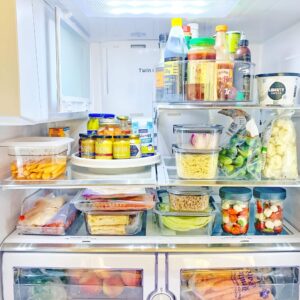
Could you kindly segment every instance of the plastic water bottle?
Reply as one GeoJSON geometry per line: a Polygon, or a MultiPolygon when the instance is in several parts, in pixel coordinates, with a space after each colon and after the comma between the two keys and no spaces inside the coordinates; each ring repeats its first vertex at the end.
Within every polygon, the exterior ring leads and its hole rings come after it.
{"type": "Polygon", "coordinates": [[[183,101],[184,89],[185,60],[187,59],[187,53],[188,51],[182,26],[182,18],[172,18],[172,27],[169,35],[164,54],[164,99],[169,102],[179,102],[183,101]]]}

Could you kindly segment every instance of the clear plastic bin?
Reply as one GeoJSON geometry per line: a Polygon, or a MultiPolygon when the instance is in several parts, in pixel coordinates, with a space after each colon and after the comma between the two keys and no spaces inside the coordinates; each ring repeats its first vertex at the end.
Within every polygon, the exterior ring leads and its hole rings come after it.
{"type": "Polygon", "coordinates": [[[67,229],[72,225],[79,213],[71,201],[75,198],[78,197],[80,192],[72,191],[50,190],[41,190],[24,199],[17,227],[18,233],[23,234],[46,235],[65,235],[67,229]]]}
{"type": "Polygon", "coordinates": [[[177,172],[178,177],[185,179],[214,179],[217,175],[217,171],[219,150],[196,150],[188,149],[190,150],[181,149],[175,146],[174,145],[173,149],[175,156],[177,172]]]}
{"type": "Polygon", "coordinates": [[[13,179],[20,180],[49,180],[57,178],[65,173],[67,164],[67,155],[69,146],[74,139],[59,137],[61,138],[49,137],[26,137],[7,141],[0,145],[8,147],[8,154],[10,158],[11,164],[10,168],[13,179]]]}
{"type": "Polygon", "coordinates": [[[209,206],[209,202],[210,194],[209,190],[204,188],[184,187],[174,187],[168,189],[169,197],[170,209],[171,211],[186,212],[200,212],[206,210],[209,206]]]}
{"type": "Polygon", "coordinates": [[[170,211],[170,205],[166,203],[158,203],[155,207],[154,212],[156,216],[156,220],[159,227],[162,235],[208,235],[208,236],[212,235],[213,228],[216,214],[217,210],[213,201],[210,201],[210,204],[206,211],[200,212],[176,212],[170,211]]]}
{"type": "Polygon", "coordinates": [[[125,211],[123,212],[90,212],[85,213],[85,217],[86,225],[89,234],[94,235],[134,235],[140,232],[142,228],[143,220],[143,212],[139,211],[125,211]]]}
{"type": "Polygon", "coordinates": [[[205,124],[201,125],[173,125],[173,132],[175,133],[177,146],[182,149],[208,150],[214,150],[219,148],[219,143],[221,134],[223,130],[223,126],[219,125],[208,125],[205,124]]]}

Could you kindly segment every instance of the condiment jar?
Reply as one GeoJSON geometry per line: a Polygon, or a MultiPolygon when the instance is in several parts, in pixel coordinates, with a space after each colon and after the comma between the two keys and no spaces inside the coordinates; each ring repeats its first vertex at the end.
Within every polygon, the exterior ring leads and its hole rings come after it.
{"type": "Polygon", "coordinates": [[[248,230],[249,225],[249,221],[250,209],[249,204],[252,196],[252,192],[249,188],[239,187],[222,187],[219,192],[219,194],[222,200],[221,204],[222,210],[222,228],[224,232],[234,235],[239,235],[246,234],[248,230]]]}
{"type": "Polygon", "coordinates": [[[95,136],[95,159],[105,160],[109,160],[113,158],[113,143],[112,136],[101,136],[97,135],[99,136],[95,136]]]}
{"type": "Polygon", "coordinates": [[[139,135],[130,135],[130,158],[140,158],[141,156],[141,141],[139,135]]]}
{"type": "Polygon", "coordinates": [[[114,137],[113,148],[113,158],[116,159],[130,159],[130,144],[129,135],[125,135],[121,136],[120,135],[114,137]]]}
{"type": "Polygon", "coordinates": [[[276,187],[257,187],[253,189],[253,194],[256,200],[255,228],[258,232],[266,234],[280,234],[283,229],[283,202],[286,198],[286,190],[282,188],[276,187]]]}
{"type": "Polygon", "coordinates": [[[99,128],[100,120],[102,114],[92,113],[90,114],[89,115],[89,120],[87,124],[87,134],[90,135],[96,135],[99,128]]]}
{"type": "Polygon", "coordinates": [[[95,157],[95,141],[92,135],[85,135],[85,137],[83,137],[82,135],[80,144],[81,144],[80,150],[81,158],[92,159],[96,158],[95,157]]]}
{"type": "Polygon", "coordinates": [[[100,120],[99,130],[98,131],[98,135],[113,135],[111,136],[120,135],[121,133],[120,124],[118,120],[116,119],[114,114],[103,114],[100,120]]]}
{"type": "Polygon", "coordinates": [[[131,130],[129,127],[129,117],[127,116],[118,116],[117,119],[119,120],[120,126],[120,127],[122,134],[130,134],[131,130]]]}
{"type": "Polygon", "coordinates": [[[195,38],[190,40],[190,49],[188,52],[187,80],[187,100],[213,100],[214,94],[215,66],[216,52],[214,47],[215,43],[214,39],[210,37],[205,37],[201,38],[195,38]]]}

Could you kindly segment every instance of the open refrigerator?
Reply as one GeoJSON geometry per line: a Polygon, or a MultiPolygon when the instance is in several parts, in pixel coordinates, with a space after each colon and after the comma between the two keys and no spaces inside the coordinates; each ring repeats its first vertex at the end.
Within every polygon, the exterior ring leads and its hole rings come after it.
{"type": "MultiPolygon", "coordinates": [[[[65,176],[51,180],[15,180],[6,174],[10,164],[5,162],[1,170],[4,175],[1,181],[4,229],[0,231],[1,245],[2,296],[4,300],[47,299],[132,299],[165,300],[169,299],[212,300],[259,299],[300,300],[300,224],[299,179],[234,179],[229,177],[214,179],[180,179],[176,172],[176,162],[172,149],[175,139],[173,131],[176,124],[218,123],[227,128],[231,123],[217,112],[223,109],[242,109],[252,117],[261,133],[274,112],[293,111],[292,119],[296,129],[299,166],[300,160],[299,103],[285,107],[277,106],[261,106],[257,101],[256,82],[253,78],[253,91],[250,102],[210,102],[186,101],[182,92],[182,101],[156,101],[155,88],[155,74],[159,59],[158,35],[169,31],[171,17],[181,15],[186,23],[198,23],[200,35],[207,36],[214,32],[215,25],[225,23],[233,30],[237,29],[246,32],[256,69],[250,74],[283,72],[298,73],[300,68],[299,42],[297,38],[300,28],[300,6],[297,0],[282,0],[166,1],[63,0],[28,0],[16,2],[16,15],[18,32],[21,94],[26,97],[37,88],[41,102],[40,108],[46,106],[49,115],[64,113],[64,120],[50,118],[47,122],[35,121],[30,111],[22,121],[23,129],[13,123],[8,126],[6,117],[0,117],[3,140],[22,135],[31,136],[45,134],[49,127],[71,126],[71,137],[75,139],[71,153],[77,152],[78,134],[86,129],[88,111],[127,115],[133,118],[145,117],[153,120],[155,145],[161,159],[148,167],[138,166],[136,172],[124,171],[122,175],[98,172],[91,164],[83,168],[74,156],[67,164],[65,176]],[[72,197],[85,188],[105,187],[146,188],[158,198],[157,191],[171,187],[209,187],[215,202],[215,217],[211,227],[206,234],[180,234],[159,228],[159,216],[152,209],[143,215],[140,233],[129,236],[90,235],[80,215],[64,235],[23,234],[15,228],[23,199],[30,195],[48,190],[75,191],[72,197]],[[234,236],[223,233],[221,227],[221,200],[219,196],[220,187],[283,187],[288,191],[284,206],[283,234],[278,235],[256,235],[254,226],[250,225],[248,234],[234,236]],[[33,81],[27,87],[23,78],[32,76],[38,83],[38,88],[33,81]],[[27,68],[32,59],[35,68],[27,68]],[[217,284],[214,290],[209,286],[217,284]],[[11,200],[13,207],[6,203],[11,200]]],[[[27,108],[32,111],[38,106],[29,103],[27,108]]],[[[7,155],[6,149],[0,147],[1,155],[7,155]]],[[[252,204],[250,218],[254,218],[254,208],[252,204]]]]}

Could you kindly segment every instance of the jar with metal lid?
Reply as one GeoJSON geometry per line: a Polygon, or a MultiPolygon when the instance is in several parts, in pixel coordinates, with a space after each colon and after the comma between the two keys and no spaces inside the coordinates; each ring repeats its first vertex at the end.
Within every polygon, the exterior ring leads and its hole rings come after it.
{"type": "Polygon", "coordinates": [[[98,131],[98,135],[113,135],[111,136],[119,135],[121,134],[120,123],[117,119],[116,119],[114,114],[103,114],[100,120],[99,130],[98,131]]]}
{"type": "Polygon", "coordinates": [[[92,159],[96,158],[95,157],[95,141],[93,137],[93,135],[83,135],[81,136],[80,147],[80,154],[81,158],[92,159]]]}
{"type": "Polygon", "coordinates": [[[104,160],[109,160],[113,158],[113,141],[112,136],[108,136],[98,135],[94,137],[95,139],[95,159],[104,160]]]}
{"type": "Polygon", "coordinates": [[[113,158],[116,159],[130,159],[130,142],[129,135],[118,135],[114,137],[113,146],[113,158]]]}
{"type": "Polygon", "coordinates": [[[130,158],[140,158],[141,156],[141,141],[139,135],[130,135],[130,158]]]}
{"type": "Polygon", "coordinates": [[[215,84],[215,66],[216,52],[214,47],[215,43],[214,39],[210,37],[203,37],[201,38],[195,38],[190,40],[190,48],[188,52],[187,80],[187,84],[186,88],[187,92],[187,99],[190,100],[210,100],[210,101],[214,99],[215,84]]]}
{"type": "Polygon", "coordinates": [[[246,234],[248,230],[249,226],[250,206],[250,201],[252,196],[252,192],[249,188],[241,187],[222,187],[219,192],[219,194],[222,200],[221,204],[222,212],[222,228],[224,232],[234,235],[239,235],[246,234]]]}
{"type": "Polygon", "coordinates": [[[283,203],[286,198],[286,190],[282,188],[276,187],[257,187],[253,189],[253,194],[256,200],[255,228],[258,232],[266,234],[280,234],[283,230],[283,203]]]}
{"type": "Polygon", "coordinates": [[[100,123],[100,119],[102,115],[103,114],[92,113],[90,114],[89,115],[89,120],[87,124],[87,134],[92,135],[96,135],[99,128],[100,123]]]}
{"type": "Polygon", "coordinates": [[[120,124],[121,133],[127,135],[131,133],[131,128],[129,128],[129,117],[127,116],[118,116],[117,119],[119,120],[120,124]]]}
{"type": "Polygon", "coordinates": [[[86,139],[87,138],[87,134],[81,134],[83,133],[79,134],[79,140],[78,147],[79,145],[78,151],[79,149],[78,156],[81,157],[81,151],[82,151],[81,149],[82,145],[82,141],[86,139]]]}

